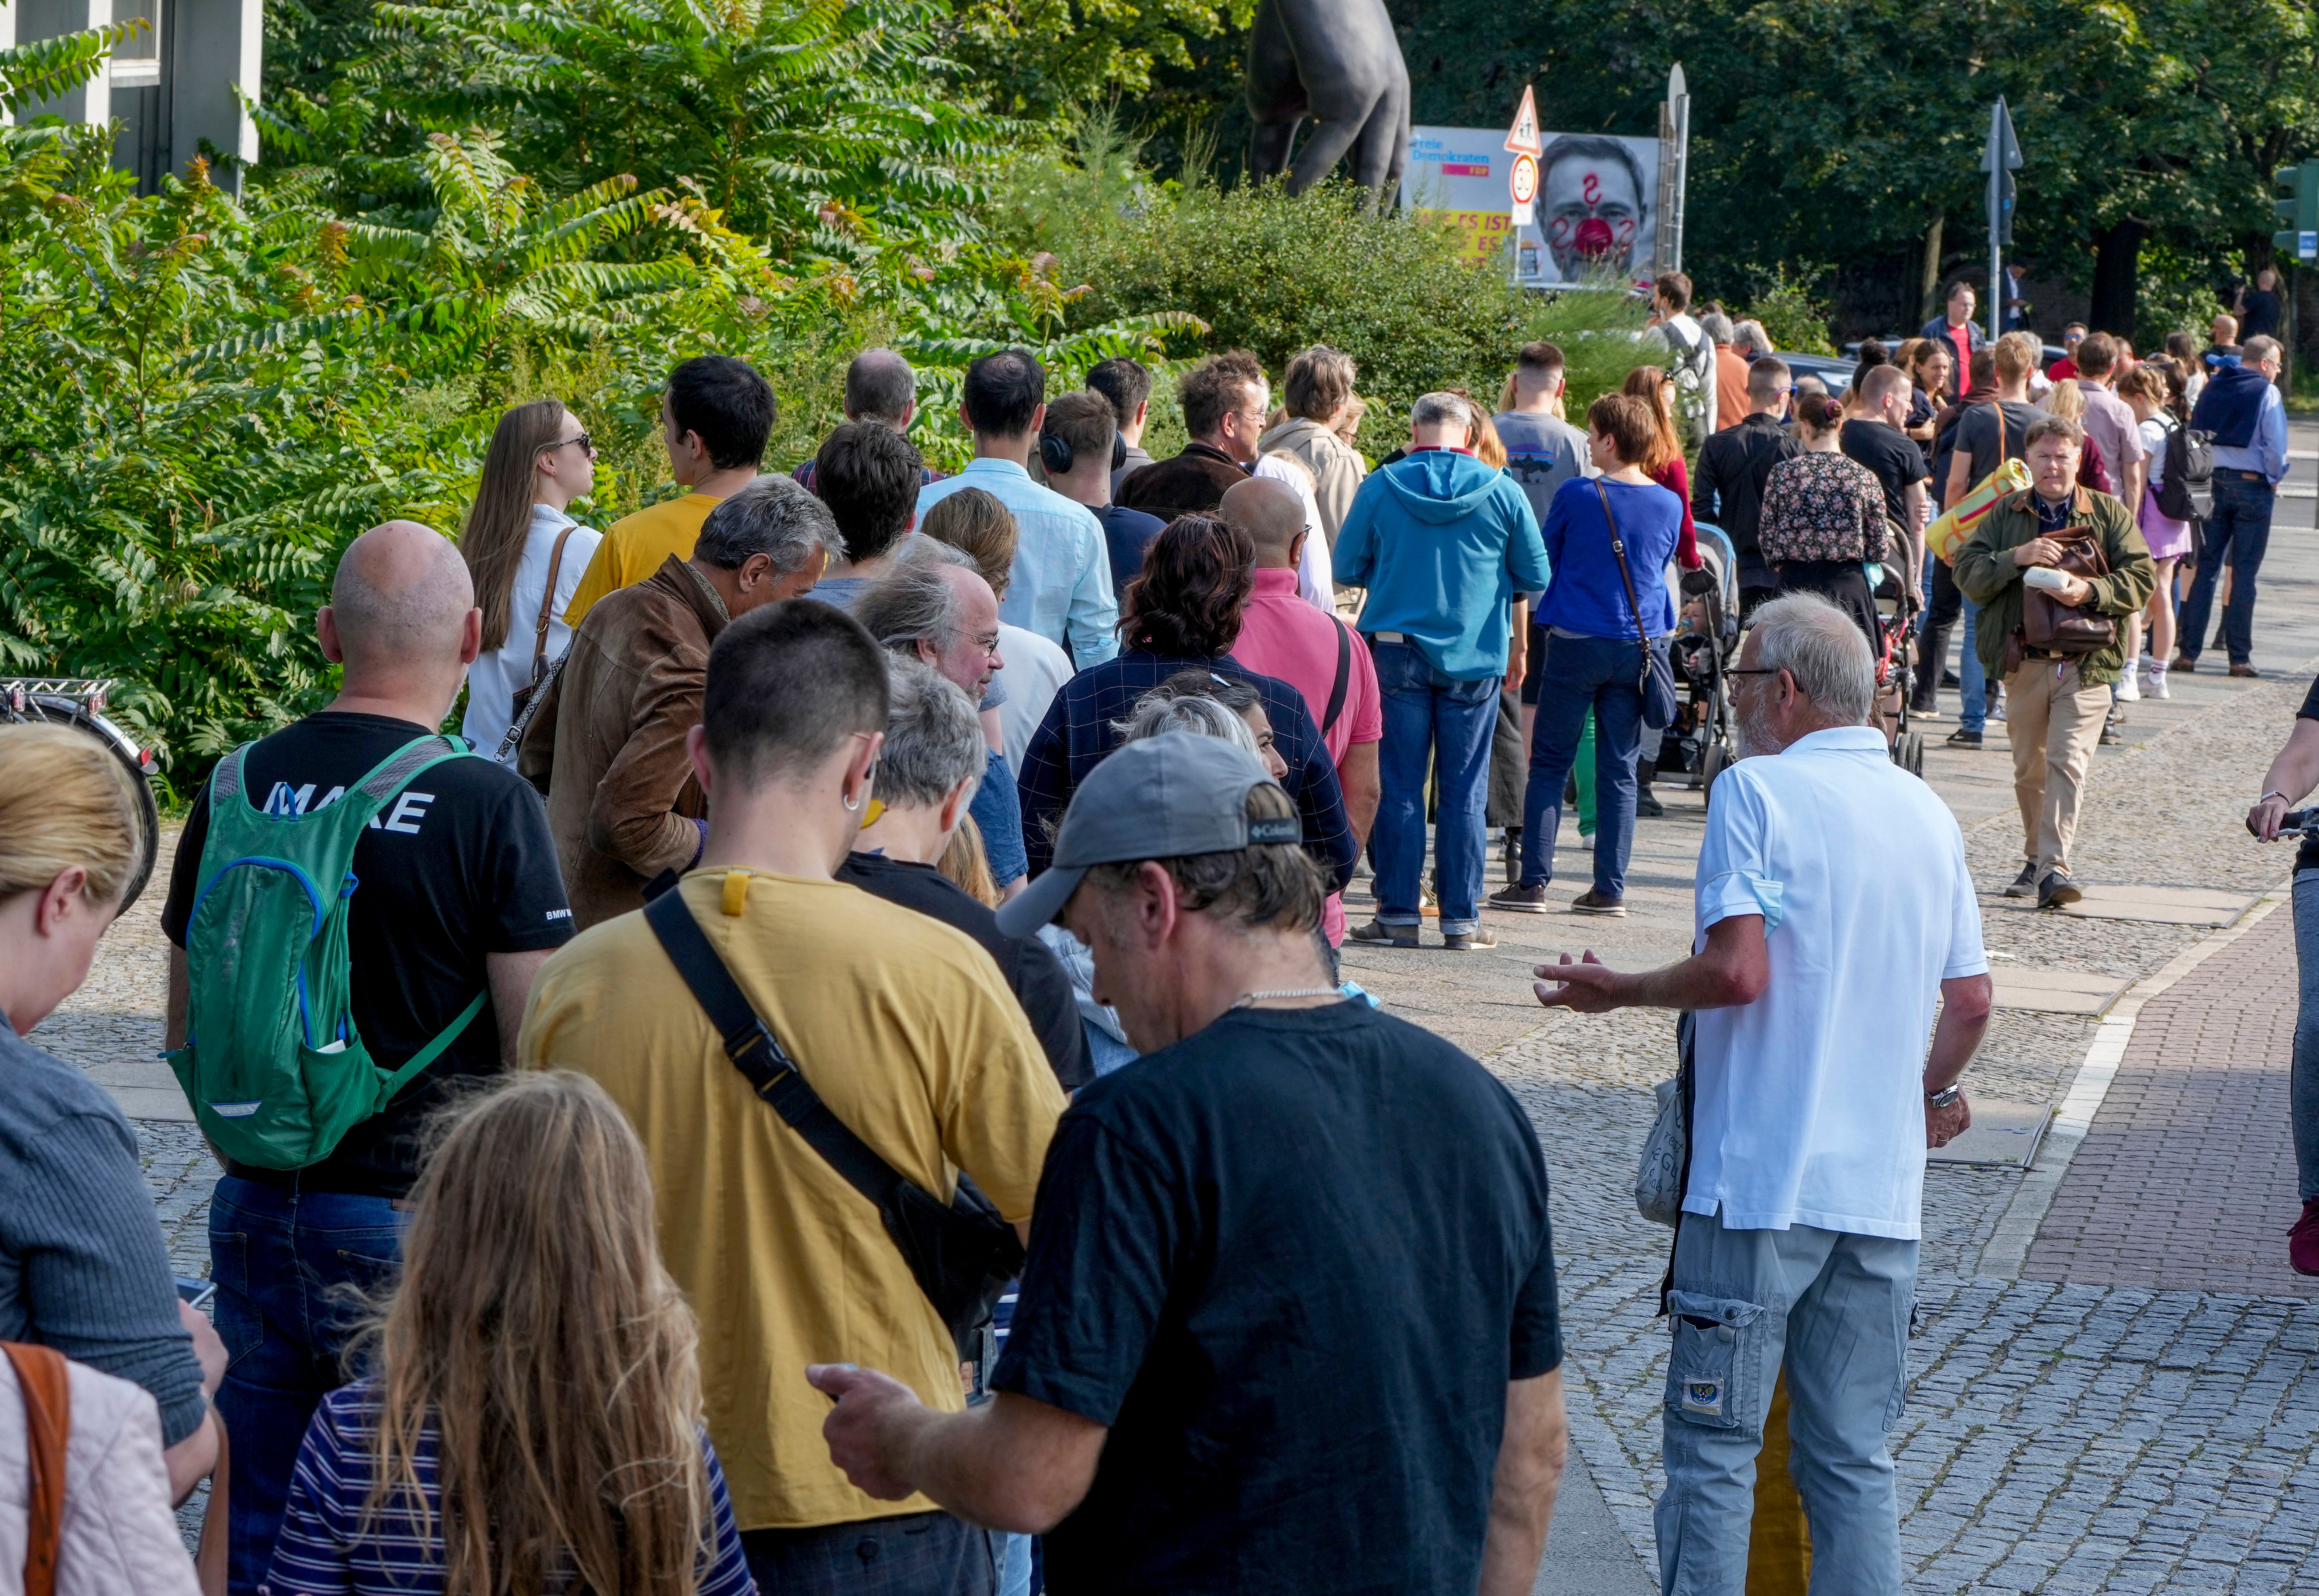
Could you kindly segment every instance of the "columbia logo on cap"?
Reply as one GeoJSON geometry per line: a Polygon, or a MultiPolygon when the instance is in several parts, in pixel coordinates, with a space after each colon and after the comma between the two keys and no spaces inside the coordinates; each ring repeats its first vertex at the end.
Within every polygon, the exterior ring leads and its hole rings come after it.
{"type": "Polygon", "coordinates": [[[1258,819],[1249,822],[1249,840],[1250,844],[1278,843],[1296,843],[1302,841],[1301,820],[1295,816],[1258,819]]]}

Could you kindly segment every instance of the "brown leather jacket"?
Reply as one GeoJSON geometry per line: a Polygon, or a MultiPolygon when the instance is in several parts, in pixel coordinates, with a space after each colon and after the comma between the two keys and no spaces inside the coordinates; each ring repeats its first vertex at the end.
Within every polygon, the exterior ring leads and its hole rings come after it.
{"type": "Polygon", "coordinates": [[[728,621],[722,602],[696,571],[672,555],[647,580],[608,596],[590,610],[572,640],[566,660],[527,730],[519,755],[519,771],[543,793],[575,925],[582,929],[643,906],[642,887],[666,868],[685,868],[699,852],[707,803],[686,753],[687,733],[700,721],[708,648],[728,621]]]}
{"type": "Polygon", "coordinates": [[[1187,513],[1209,513],[1217,508],[1224,492],[1237,482],[1248,480],[1251,473],[1220,449],[1195,440],[1178,455],[1141,468],[1125,478],[1114,498],[1119,504],[1168,519],[1187,513]]]}

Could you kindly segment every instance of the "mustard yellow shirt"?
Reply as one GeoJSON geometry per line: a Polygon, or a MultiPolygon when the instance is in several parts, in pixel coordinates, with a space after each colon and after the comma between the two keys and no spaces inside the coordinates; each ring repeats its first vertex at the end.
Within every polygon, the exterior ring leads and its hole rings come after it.
{"type": "Polygon", "coordinates": [[[589,609],[604,596],[649,578],[670,555],[690,559],[701,526],[720,498],[692,491],[681,497],[652,505],[614,523],[600,541],[564,612],[565,624],[576,628],[589,609]]]}
{"type": "MultiPolygon", "coordinates": [[[[700,1321],[700,1371],[708,1421],[740,1528],[810,1527],[931,1510],[928,1499],[883,1502],[855,1490],[831,1462],[820,1429],[830,1403],[803,1378],[808,1363],[852,1362],[890,1374],[938,1410],[963,1407],[956,1348],[871,1204],[754,1094],[638,911],[585,930],[545,964],[532,991],[519,1044],[524,1068],[573,1068],[603,1085],[643,1138],[653,1174],[662,1253],[700,1321]]],[[[744,991],[832,1112],[907,1178],[947,1198],[962,1167],[1008,1221],[1026,1220],[1063,1097],[1033,1031],[990,957],[963,933],[842,883],[757,873],[728,896],[725,870],[691,873],[678,888],[744,991]]]]}

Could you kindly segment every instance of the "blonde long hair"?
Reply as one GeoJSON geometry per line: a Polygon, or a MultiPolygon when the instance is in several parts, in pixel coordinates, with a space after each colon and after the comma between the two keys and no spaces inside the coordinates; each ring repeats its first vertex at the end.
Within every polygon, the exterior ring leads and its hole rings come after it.
{"type": "Polygon", "coordinates": [[[46,888],[68,870],[78,866],[87,872],[87,899],[94,905],[114,905],[139,870],[145,841],[143,810],[131,778],[120,760],[88,734],[63,725],[23,724],[0,726],[0,897],[46,888]]]}
{"type": "Polygon", "coordinates": [[[420,1486],[415,1458],[430,1427],[437,1438],[445,1590],[451,1596],[534,1596],[567,1573],[580,1588],[624,1596],[695,1596],[710,1529],[693,1316],[658,1255],[650,1174],[642,1144],[609,1096],[584,1076],[558,1071],[512,1075],[447,1112],[419,1179],[398,1281],[356,1342],[376,1373],[381,1408],[366,1522],[390,1502],[411,1512],[431,1539],[438,1529],[420,1486]]]}

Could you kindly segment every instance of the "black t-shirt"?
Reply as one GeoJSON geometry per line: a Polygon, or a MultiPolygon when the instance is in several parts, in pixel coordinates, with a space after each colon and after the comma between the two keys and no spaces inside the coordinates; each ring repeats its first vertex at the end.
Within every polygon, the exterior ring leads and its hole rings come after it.
{"type": "Polygon", "coordinates": [[[1281,1596],[1472,1591],[1478,1578],[1508,1382],[1556,1369],[1562,1357],[1544,1163],[1529,1123],[1504,1087],[1448,1041],[1357,1002],[1303,1011],[1234,1010],[1188,1039],[1097,1079],[1060,1120],[1042,1176],[1019,1303],[992,1383],[1110,1428],[1088,1495],[1045,1539],[1047,1578],[1058,1596],[1235,1590],[1281,1596]]]}
{"type": "Polygon", "coordinates": [[[1102,526],[1107,545],[1115,598],[1123,596],[1128,582],[1141,572],[1145,549],[1168,523],[1158,516],[1111,503],[1093,510],[1102,526]]]}
{"type": "Polygon", "coordinates": [[[2243,293],[2243,314],[2239,318],[2242,347],[2245,339],[2259,336],[2277,337],[2281,317],[2281,297],[2275,292],[2250,288],[2243,293]]]}
{"type": "Polygon", "coordinates": [[[1919,446],[1903,432],[1881,420],[1855,419],[1845,422],[1840,430],[1840,452],[1872,472],[1882,488],[1886,515],[1904,527],[1910,524],[1905,509],[1904,491],[1910,484],[1927,481],[1931,471],[1919,446]]]}
{"type": "MultiPolygon", "coordinates": [[[[383,1111],[350,1130],[330,1156],[301,1175],[307,1188],[398,1196],[407,1191],[416,1168],[419,1124],[455,1078],[493,1074],[501,1069],[498,1016],[487,991],[486,954],[555,948],[573,933],[543,803],[528,783],[486,757],[464,757],[435,764],[381,808],[355,848],[348,935],[352,1018],[374,1062],[391,1069],[423,1048],[483,990],[485,1005],[448,1049],[383,1111]]],[[[429,727],[393,718],[326,710],[257,742],[245,760],[246,800],[278,812],[302,814],[329,804],[429,727]]],[[[205,785],[180,839],[161,920],[166,935],[181,949],[202,880],[201,862],[209,831],[209,795],[205,785]]],[[[229,1164],[229,1172],[252,1179],[279,1179],[271,1172],[229,1164]]]]}
{"type": "Polygon", "coordinates": [[[1029,1019],[1060,1086],[1073,1092],[1095,1079],[1070,978],[1054,953],[1036,938],[1010,938],[998,930],[995,913],[929,865],[858,852],[848,854],[836,877],[880,897],[950,925],[970,935],[989,953],[1029,1019]]]}
{"type": "Polygon", "coordinates": [[[1968,454],[1967,489],[1978,484],[2006,459],[2024,457],[2026,429],[2047,413],[2022,401],[1993,401],[1970,407],[1957,424],[1952,448],[1968,454]],[[2000,410],[2002,419],[2000,455],[2000,410]]]}

